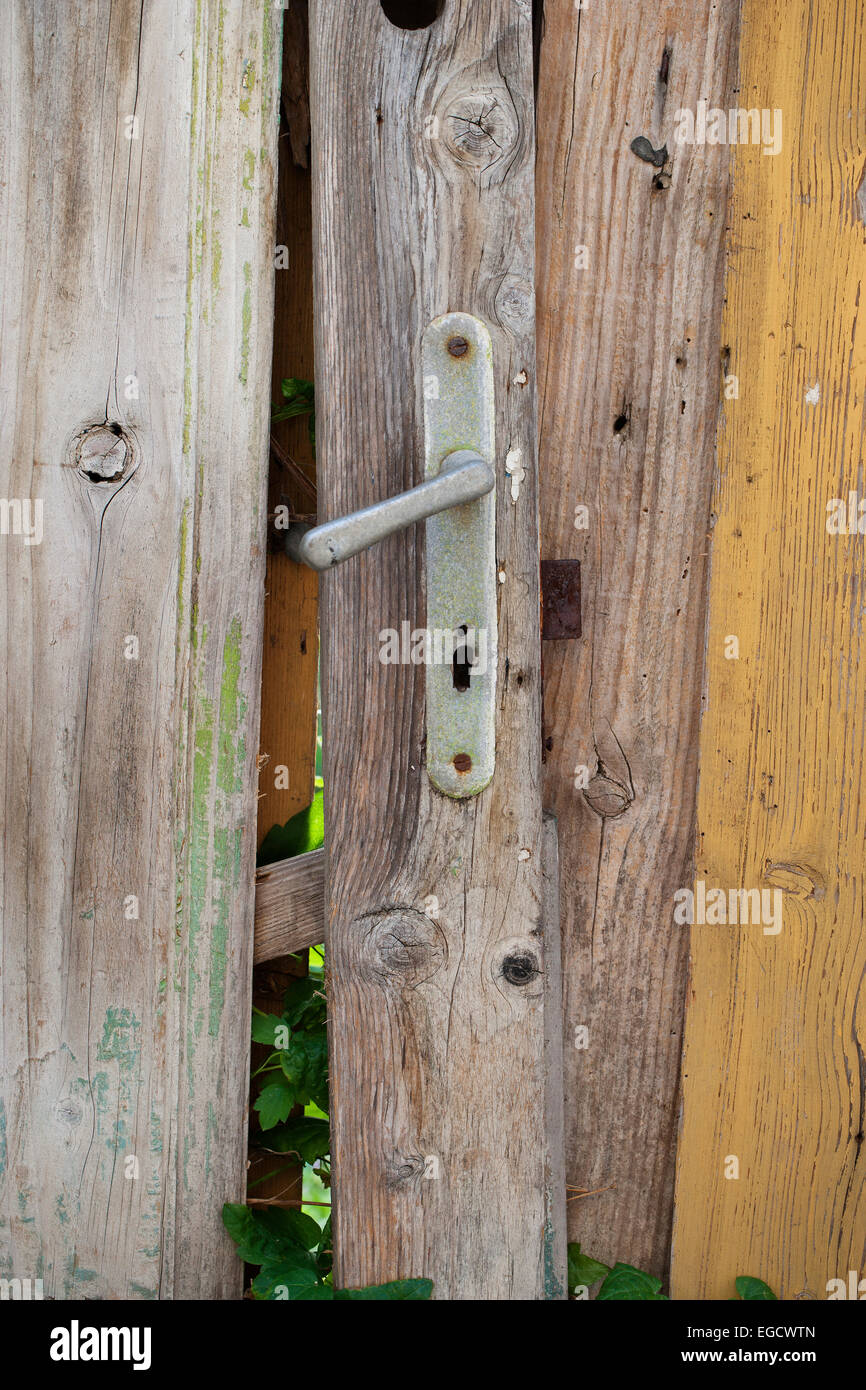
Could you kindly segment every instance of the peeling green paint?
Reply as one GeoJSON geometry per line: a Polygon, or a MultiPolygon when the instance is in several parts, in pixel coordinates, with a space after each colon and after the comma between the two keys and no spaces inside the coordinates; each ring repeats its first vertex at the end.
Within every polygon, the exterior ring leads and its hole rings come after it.
{"type": "Polygon", "coordinates": [[[130,1291],[136,1296],[144,1300],[153,1301],[157,1299],[157,1291],[142,1285],[135,1283],[130,1283],[130,1291]]]}
{"type": "Polygon", "coordinates": [[[222,116],[222,103],[224,79],[224,30],[225,8],[222,0],[220,0],[218,12],[216,56],[216,114],[218,123],[222,116]]]}
{"type": "Polygon", "coordinates": [[[565,1295],[565,1288],[557,1265],[555,1232],[550,1216],[545,1221],[543,1236],[544,1286],[544,1299],[553,1301],[562,1299],[565,1295]]]}
{"type": "Polygon", "coordinates": [[[254,181],[256,162],[256,157],[255,153],[251,148],[247,148],[244,153],[243,162],[242,185],[245,190],[251,194],[254,192],[254,181]]]}
{"type": "Polygon", "coordinates": [[[109,1077],[107,1072],[99,1072],[94,1074],[92,1078],[79,1077],[70,1085],[70,1093],[84,1101],[91,1101],[98,1115],[104,1114],[107,1110],[109,1077]]]}
{"type": "Polygon", "coordinates": [[[238,735],[238,726],[246,715],[247,703],[239,688],[240,679],[242,634],[240,619],[236,616],[232,621],[223,647],[223,668],[220,693],[218,767],[217,784],[224,793],[230,795],[243,790],[243,769],[245,757],[245,738],[238,735]]]}
{"type": "Polygon", "coordinates": [[[190,500],[188,497],[183,504],[180,526],[179,551],[179,568],[177,593],[178,615],[178,632],[179,636],[183,622],[184,608],[184,595],[186,571],[190,500]]]}
{"type": "Polygon", "coordinates": [[[251,59],[244,60],[241,85],[242,94],[239,100],[239,110],[245,116],[249,116],[251,98],[255,87],[256,73],[255,62],[251,59]]]}
{"type": "Polygon", "coordinates": [[[220,285],[220,272],[222,260],[222,251],[216,221],[219,212],[215,209],[213,214],[212,237],[211,282],[212,291],[214,295],[218,294],[220,285]]]}
{"type": "MultiPolygon", "coordinates": [[[[256,154],[250,147],[244,151],[242,170],[242,189],[254,198],[254,185],[256,161],[256,154]]],[[[241,225],[250,227],[249,212],[249,207],[245,204],[242,209],[241,220],[241,225]]]]}
{"type": "Polygon", "coordinates": [[[116,1061],[122,1074],[132,1071],[139,1058],[139,1051],[134,1034],[141,1024],[130,1009],[109,1007],[106,1012],[103,1028],[103,1036],[97,1048],[97,1061],[116,1061]]]}
{"type": "Polygon", "coordinates": [[[128,1133],[126,1121],[120,1116],[115,1122],[113,1134],[105,1139],[105,1147],[115,1154],[122,1152],[127,1147],[128,1133]]]}
{"type": "Polygon", "coordinates": [[[212,1102],[208,1100],[205,1145],[205,1172],[208,1177],[211,1173],[211,1165],[212,1143],[218,1139],[218,1129],[216,1113],[212,1102]]]}
{"type": "Polygon", "coordinates": [[[241,366],[238,379],[246,386],[248,374],[250,349],[250,337],[252,321],[252,268],[250,262],[245,262],[243,268],[245,286],[242,309],[241,366]]]}
{"type": "Polygon", "coordinates": [[[207,910],[211,812],[212,767],[214,735],[213,707],[207,697],[202,695],[198,701],[198,717],[195,738],[190,836],[189,881],[188,978],[192,988],[198,981],[198,936],[207,910]]]}
{"type": "Polygon", "coordinates": [[[224,828],[216,828],[214,834],[214,871],[223,881],[222,891],[218,896],[212,934],[209,986],[209,1013],[208,1032],[211,1037],[218,1036],[224,1003],[227,960],[228,916],[231,887],[226,881],[228,862],[228,831],[224,828]]]}
{"type": "MultiPolygon", "coordinates": [[[[184,343],[183,416],[182,450],[185,457],[191,450],[193,399],[193,342],[196,319],[194,311],[194,289],[197,266],[200,262],[203,233],[201,214],[201,190],[203,171],[199,166],[196,171],[196,187],[195,191],[196,219],[191,218],[188,240],[184,343]]],[[[199,132],[199,106],[201,83],[201,62],[204,0],[197,0],[192,53],[190,141],[191,161],[195,166],[199,132]]]]}

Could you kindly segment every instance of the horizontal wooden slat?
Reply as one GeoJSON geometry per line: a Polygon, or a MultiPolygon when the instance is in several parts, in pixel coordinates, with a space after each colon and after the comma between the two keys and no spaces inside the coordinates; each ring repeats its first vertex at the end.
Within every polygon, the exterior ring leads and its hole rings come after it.
{"type": "Polygon", "coordinates": [[[324,850],[320,849],[257,870],[256,879],[254,961],[258,964],[322,943],[324,935],[324,850]]]}

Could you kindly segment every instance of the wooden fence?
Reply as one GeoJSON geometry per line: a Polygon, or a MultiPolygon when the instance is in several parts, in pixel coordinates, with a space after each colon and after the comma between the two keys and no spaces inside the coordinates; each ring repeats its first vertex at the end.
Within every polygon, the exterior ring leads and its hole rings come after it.
{"type": "Polygon", "coordinates": [[[651,8],[614,0],[450,0],[427,7],[334,0],[185,0],[17,4],[2,9],[3,352],[0,367],[5,649],[0,1276],[38,1275],[55,1298],[232,1298],[243,1270],[219,1221],[222,1202],[244,1199],[251,1001],[267,1004],[306,947],[327,940],[337,1281],[349,1285],[424,1274],[440,1298],[563,1298],[566,1232],[598,1259],[650,1268],[680,1297],[728,1298],[737,1273],[760,1274],[785,1298],[826,1298],[828,1280],[866,1269],[866,1220],[859,1161],[864,1131],[863,880],[861,532],[864,342],[858,316],[866,216],[862,6],[855,0],[674,0],[651,8]],[[453,309],[478,315],[492,332],[496,398],[498,662],[496,776],[478,798],[443,798],[425,775],[425,668],[379,662],[379,631],[425,623],[423,528],[400,533],[318,579],[282,554],[274,513],[336,517],[412,486],[422,476],[421,332],[453,309]],[[321,599],[327,849],[254,871],[256,844],[313,796],[321,599]],[[315,379],[317,463],[302,420],[268,424],[281,377],[315,379]],[[580,623],[554,628],[553,583],[579,563],[580,623]],[[731,922],[705,910],[713,888],[758,906],[757,920],[731,922]],[[845,530],[827,525],[831,499],[844,499],[845,530]]]}

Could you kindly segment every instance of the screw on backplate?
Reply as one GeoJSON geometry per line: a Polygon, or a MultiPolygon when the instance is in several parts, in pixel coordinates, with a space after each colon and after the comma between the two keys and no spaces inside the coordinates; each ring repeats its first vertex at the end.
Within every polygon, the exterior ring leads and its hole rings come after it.
{"type": "Polygon", "coordinates": [[[448,340],[447,347],[449,353],[454,357],[460,357],[466,354],[469,348],[469,343],[463,336],[454,336],[448,340]]]}
{"type": "Polygon", "coordinates": [[[460,773],[466,773],[470,771],[472,767],[472,760],[469,754],[463,753],[459,753],[454,756],[452,762],[456,771],[460,773]]]}

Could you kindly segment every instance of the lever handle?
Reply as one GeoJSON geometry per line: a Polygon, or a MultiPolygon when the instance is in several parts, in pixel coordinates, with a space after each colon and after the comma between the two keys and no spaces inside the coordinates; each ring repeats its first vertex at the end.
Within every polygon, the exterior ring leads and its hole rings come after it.
{"type": "Polygon", "coordinates": [[[474,450],[458,450],[445,457],[438,475],[400,494],[343,517],[311,528],[303,523],[291,523],[286,536],[285,549],[291,558],[318,571],[327,570],[401,529],[463,503],[475,501],[491,491],[495,484],[495,475],[490,465],[474,450]]]}

